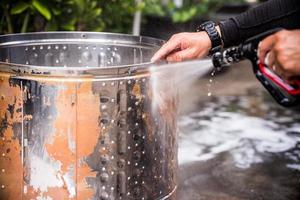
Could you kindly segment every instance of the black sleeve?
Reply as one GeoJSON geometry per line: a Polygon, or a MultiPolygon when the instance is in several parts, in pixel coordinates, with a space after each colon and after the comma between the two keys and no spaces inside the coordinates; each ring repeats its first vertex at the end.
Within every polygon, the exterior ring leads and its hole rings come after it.
{"type": "Polygon", "coordinates": [[[269,0],[235,17],[223,22],[220,22],[220,27],[224,44],[224,48],[225,47],[236,45],[244,41],[245,39],[273,28],[279,27],[287,29],[295,29],[300,28],[300,0],[269,0]]]}

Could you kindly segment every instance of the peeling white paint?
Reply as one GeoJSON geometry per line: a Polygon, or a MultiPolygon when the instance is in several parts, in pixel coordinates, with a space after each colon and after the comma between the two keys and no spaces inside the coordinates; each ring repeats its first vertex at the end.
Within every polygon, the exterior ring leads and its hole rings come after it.
{"type": "MultiPolygon", "coordinates": [[[[61,173],[60,174],[61,168],[61,163],[58,161],[54,161],[50,159],[47,159],[47,156],[44,156],[44,159],[43,159],[33,154],[29,156],[30,160],[30,186],[32,186],[33,187],[35,191],[46,192],[47,192],[48,188],[51,187],[61,187],[64,185],[61,173]]],[[[47,199],[48,200],[48,196],[47,199]]]]}
{"type": "Polygon", "coordinates": [[[68,167],[68,172],[63,175],[63,178],[67,186],[67,187],[69,194],[69,198],[74,198],[76,195],[76,185],[74,181],[73,177],[75,173],[75,170],[74,165],[70,165],[72,166],[68,167]]]}
{"type": "Polygon", "coordinates": [[[39,196],[35,199],[38,200],[52,200],[54,199],[48,196],[44,197],[43,196],[39,196]]]}
{"type": "Polygon", "coordinates": [[[27,186],[25,185],[23,188],[23,193],[26,194],[27,194],[28,190],[27,186]]]}

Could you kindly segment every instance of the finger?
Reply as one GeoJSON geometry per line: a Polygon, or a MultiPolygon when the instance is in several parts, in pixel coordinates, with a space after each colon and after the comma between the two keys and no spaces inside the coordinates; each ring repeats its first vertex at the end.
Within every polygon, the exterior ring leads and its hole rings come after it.
{"type": "Polygon", "coordinates": [[[171,39],[161,47],[154,55],[151,59],[151,62],[155,62],[166,57],[169,53],[176,49],[180,47],[180,40],[175,39],[171,39]]]}
{"type": "Polygon", "coordinates": [[[282,79],[287,81],[291,80],[291,79],[293,76],[293,74],[289,72],[286,71],[279,62],[275,60],[274,65],[273,65],[275,68],[276,74],[278,74],[282,79]]]}
{"type": "Polygon", "coordinates": [[[184,50],[175,52],[167,56],[167,58],[166,58],[168,62],[178,62],[188,60],[190,60],[196,57],[196,56],[193,49],[186,49],[184,50]]]}
{"type": "Polygon", "coordinates": [[[290,77],[290,73],[289,73],[285,70],[281,64],[281,62],[279,62],[278,58],[278,54],[275,50],[271,50],[269,54],[270,54],[269,59],[268,63],[269,61],[271,65],[271,66],[275,66],[275,70],[273,69],[279,76],[286,80],[290,77]]]}
{"type": "Polygon", "coordinates": [[[264,62],[266,66],[273,66],[275,63],[275,55],[274,51],[271,51],[267,53],[265,57],[264,62]]]}
{"type": "Polygon", "coordinates": [[[262,41],[259,43],[258,50],[259,61],[262,63],[264,63],[265,58],[267,53],[272,49],[275,43],[275,37],[276,36],[272,35],[266,38],[262,41]]]}
{"type": "Polygon", "coordinates": [[[280,64],[280,63],[275,60],[274,61],[272,65],[272,68],[275,73],[283,79],[287,80],[285,79],[290,76],[289,75],[289,74],[285,72],[280,64]]]}

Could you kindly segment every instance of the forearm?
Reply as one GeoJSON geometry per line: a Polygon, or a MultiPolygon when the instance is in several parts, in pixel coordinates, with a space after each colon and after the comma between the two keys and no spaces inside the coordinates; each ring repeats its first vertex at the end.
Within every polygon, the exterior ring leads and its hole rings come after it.
{"type": "Polygon", "coordinates": [[[225,47],[235,45],[242,42],[246,39],[257,34],[273,28],[280,27],[290,29],[300,28],[300,0],[269,0],[269,1],[249,10],[248,11],[226,21],[220,23],[220,28],[223,41],[225,47]]]}

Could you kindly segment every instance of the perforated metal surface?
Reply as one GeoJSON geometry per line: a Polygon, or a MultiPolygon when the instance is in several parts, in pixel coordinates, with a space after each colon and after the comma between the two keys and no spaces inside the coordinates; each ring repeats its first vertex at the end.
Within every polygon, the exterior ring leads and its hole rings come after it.
{"type": "MultiPolygon", "coordinates": [[[[2,61],[0,65],[0,89],[1,93],[0,106],[0,187],[0,196],[9,199],[98,199],[102,200],[115,199],[175,199],[177,163],[177,136],[176,119],[177,96],[163,96],[160,103],[154,101],[154,92],[163,93],[162,88],[154,88],[151,80],[153,75],[149,71],[147,62],[161,43],[159,40],[125,35],[86,33],[43,33],[0,37],[0,57],[2,61]]],[[[173,87],[170,80],[168,88],[173,87]]]]}

